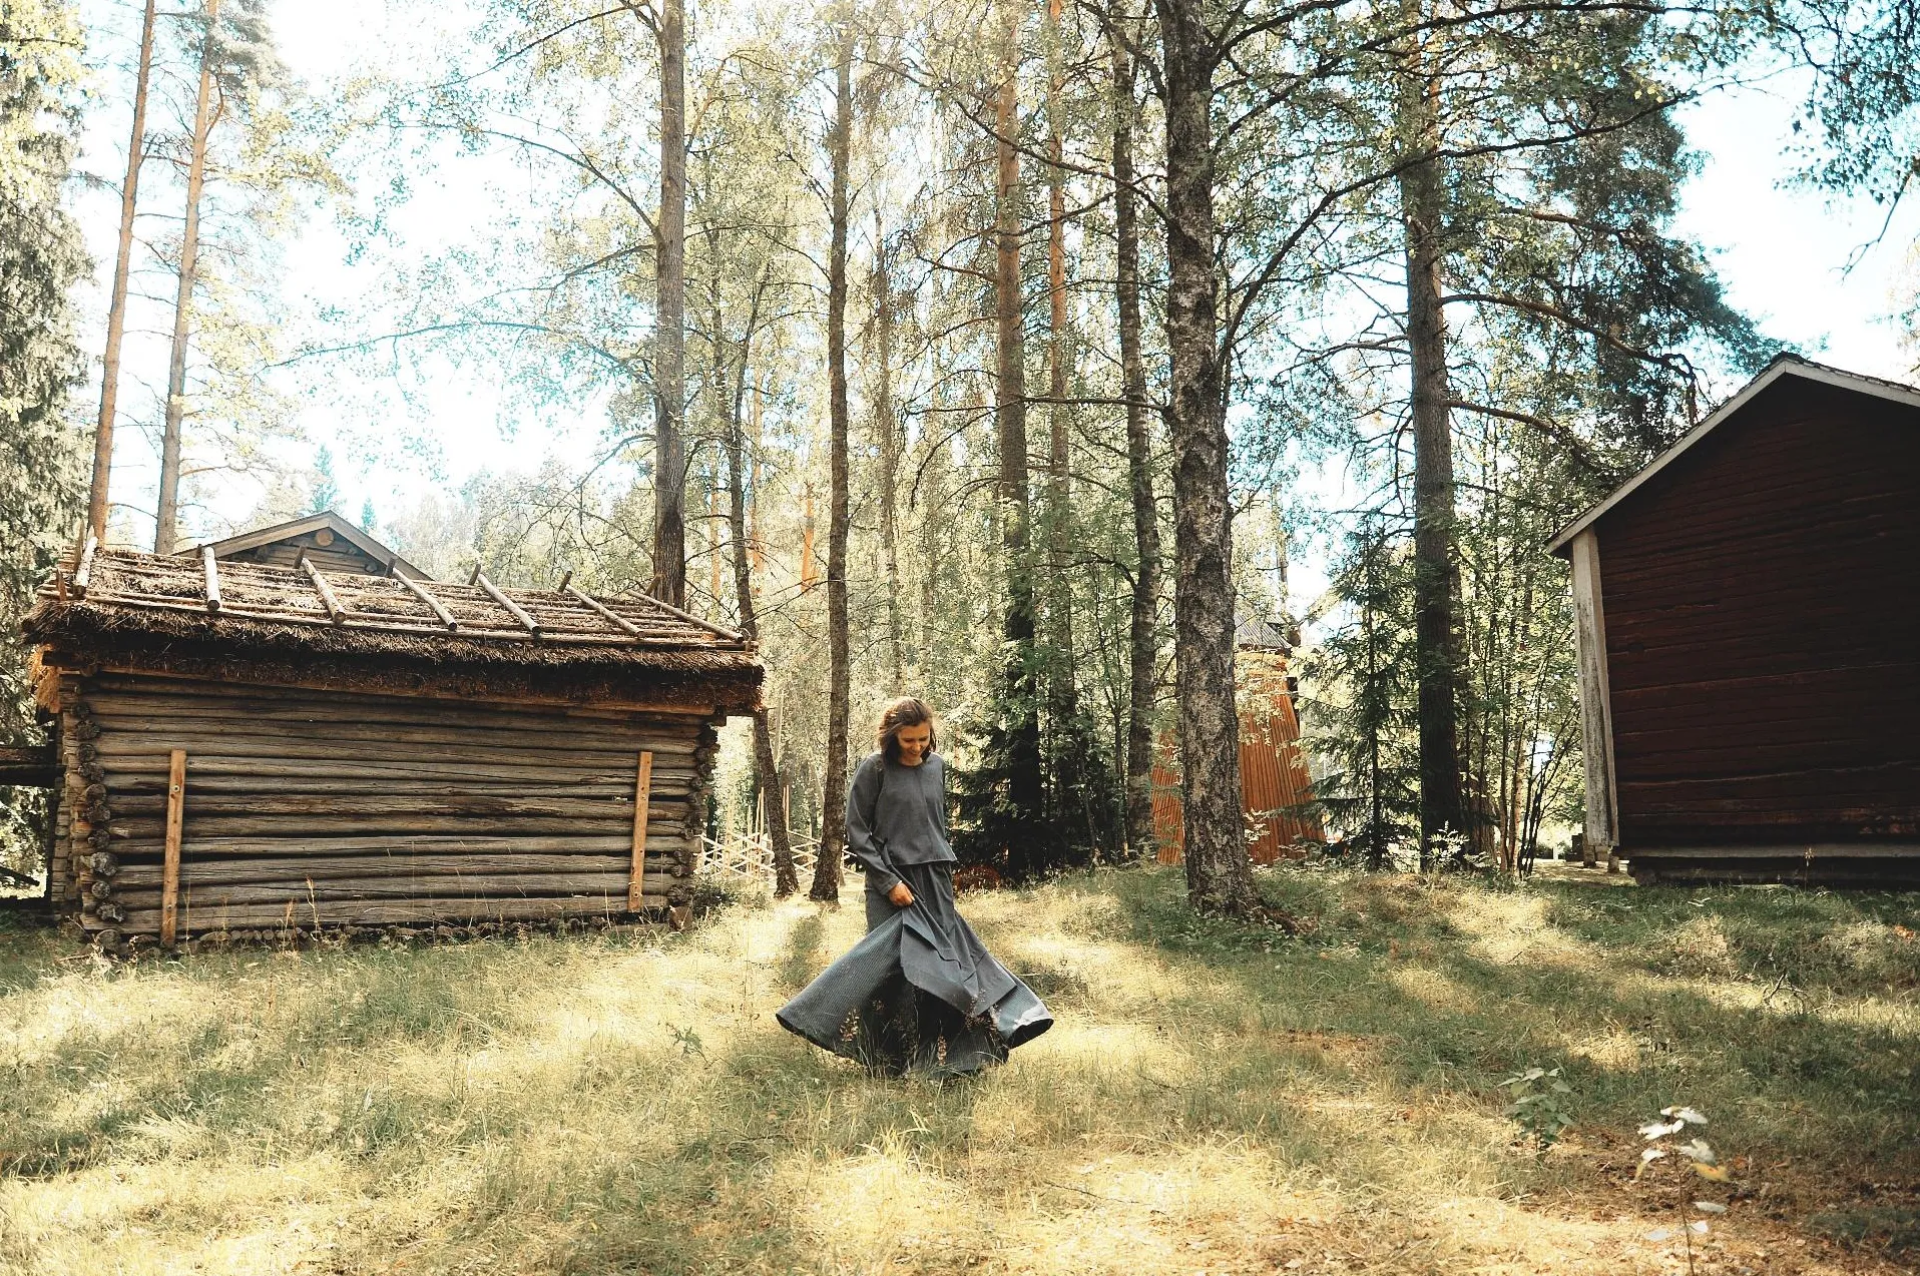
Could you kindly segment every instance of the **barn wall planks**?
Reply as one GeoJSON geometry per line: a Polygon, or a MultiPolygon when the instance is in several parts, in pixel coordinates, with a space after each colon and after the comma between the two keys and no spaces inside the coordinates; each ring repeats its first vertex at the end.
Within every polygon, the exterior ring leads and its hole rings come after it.
{"type": "Polygon", "coordinates": [[[1621,844],[1652,864],[1661,848],[1743,847],[1746,873],[1765,848],[1858,842],[1913,845],[1920,836],[1920,584],[1920,412],[1883,399],[1786,377],[1602,517],[1603,578],[1621,844]]]}
{"type": "Polygon", "coordinates": [[[118,673],[64,678],[63,742],[69,776],[59,832],[67,841],[68,894],[87,929],[131,935],[250,928],[381,925],[448,920],[529,920],[628,913],[631,898],[665,906],[685,894],[703,824],[716,737],[709,714],[517,705],[205,683],[118,673]],[[636,758],[648,757],[644,788],[636,780],[636,758]]]}

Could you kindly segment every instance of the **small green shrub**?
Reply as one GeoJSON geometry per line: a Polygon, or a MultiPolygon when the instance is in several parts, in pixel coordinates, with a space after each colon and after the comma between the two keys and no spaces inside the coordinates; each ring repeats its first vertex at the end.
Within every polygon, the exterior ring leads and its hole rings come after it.
{"type": "Polygon", "coordinates": [[[1508,1077],[1498,1084],[1509,1091],[1512,1101],[1505,1114],[1515,1120],[1543,1153],[1574,1123],[1568,1107],[1571,1088],[1562,1078],[1562,1069],[1558,1067],[1549,1070],[1532,1067],[1508,1077]]]}

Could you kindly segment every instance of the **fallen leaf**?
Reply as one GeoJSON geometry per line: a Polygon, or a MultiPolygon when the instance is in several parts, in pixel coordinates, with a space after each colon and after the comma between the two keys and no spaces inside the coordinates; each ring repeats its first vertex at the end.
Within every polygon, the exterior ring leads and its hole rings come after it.
{"type": "Polygon", "coordinates": [[[1727,1167],[1705,1164],[1697,1161],[1692,1164],[1693,1171],[1702,1178],[1712,1182],[1723,1183],[1732,1181],[1731,1171],[1727,1167]]]}
{"type": "Polygon", "coordinates": [[[1710,1214],[1726,1214],[1728,1207],[1724,1204],[1709,1201],[1697,1200],[1692,1203],[1697,1209],[1710,1214]]]}
{"type": "Polygon", "coordinates": [[[1679,1146],[1676,1151],[1694,1161],[1712,1165],[1717,1159],[1711,1147],[1703,1139],[1695,1138],[1687,1144],[1679,1146]]]}

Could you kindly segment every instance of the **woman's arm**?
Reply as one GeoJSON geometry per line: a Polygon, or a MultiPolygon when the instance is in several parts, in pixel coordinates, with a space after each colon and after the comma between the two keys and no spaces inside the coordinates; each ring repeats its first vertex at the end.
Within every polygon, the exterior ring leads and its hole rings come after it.
{"type": "Polygon", "coordinates": [[[860,765],[849,788],[846,815],[847,850],[866,868],[868,887],[886,894],[899,884],[899,878],[887,868],[879,852],[868,815],[873,812],[882,781],[884,762],[875,754],[860,765]]]}

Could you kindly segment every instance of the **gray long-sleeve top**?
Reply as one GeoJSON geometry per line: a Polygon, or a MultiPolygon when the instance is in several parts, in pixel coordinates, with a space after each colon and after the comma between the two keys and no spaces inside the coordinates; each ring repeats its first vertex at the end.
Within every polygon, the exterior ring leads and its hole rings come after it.
{"type": "Polygon", "coordinates": [[[900,880],[881,857],[875,838],[885,843],[886,859],[901,866],[955,861],[956,857],[949,842],[945,794],[945,764],[939,753],[928,754],[920,765],[912,767],[888,761],[881,752],[869,755],[858,767],[849,790],[846,819],[848,851],[866,866],[868,889],[886,893],[900,880]]]}

